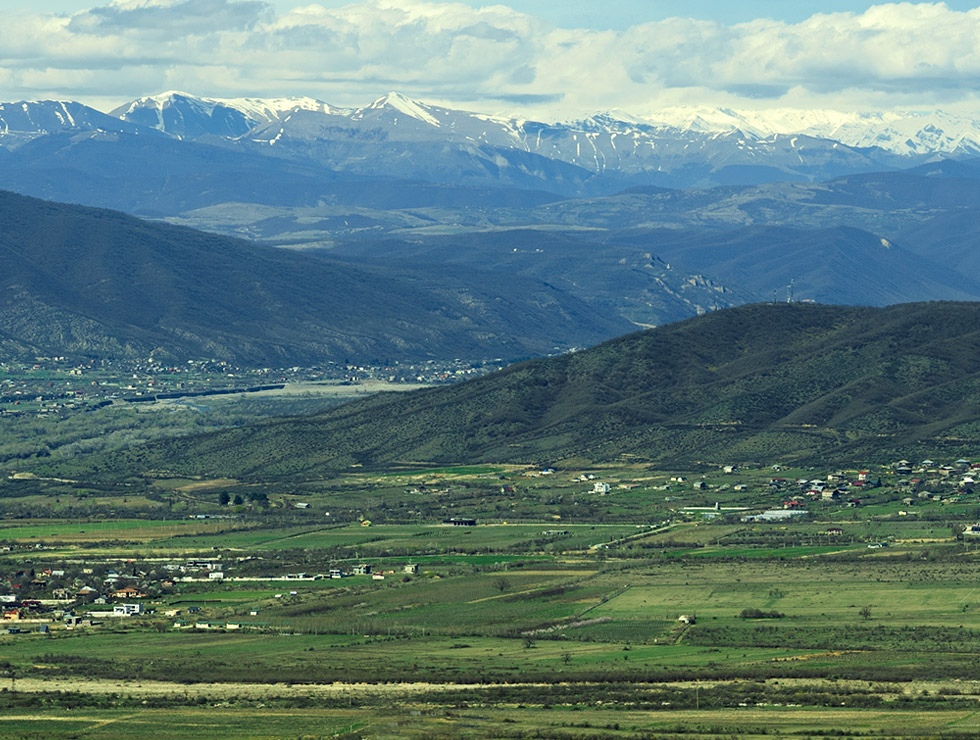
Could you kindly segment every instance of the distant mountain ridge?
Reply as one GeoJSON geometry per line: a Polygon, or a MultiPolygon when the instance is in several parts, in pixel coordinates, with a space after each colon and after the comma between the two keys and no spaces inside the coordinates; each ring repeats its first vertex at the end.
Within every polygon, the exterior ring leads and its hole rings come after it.
{"type": "Polygon", "coordinates": [[[48,202],[0,191],[0,355],[66,354],[105,357],[216,358],[249,365],[276,366],[350,361],[372,364],[389,360],[518,358],[552,353],[586,345],[632,330],[632,325],[612,312],[595,309],[539,280],[448,270],[431,279],[423,273],[377,265],[357,265],[331,258],[322,259],[183,228],[147,222],[121,213],[48,202]]]}
{"type": "MultiPolygon", "coordinates": [[[[723,307],[771,299],[874,306],[925,300],[979,300],[980,286],[973,270],[943,264],[869,232],[851,227],[797,229],[786,226],[754,225],[730,230],[661,228],[599,236],[592,232],[562,234],[521,229],[410,240],[351,240],[319,253],[386,261],[392,264],[451,264],[489,270],[500,270],[545,280],[595,305],[610,306],[640,325],[657,325],[723,307]]],[[[962,230],[976,224],[965,219],[962,230]]]]}

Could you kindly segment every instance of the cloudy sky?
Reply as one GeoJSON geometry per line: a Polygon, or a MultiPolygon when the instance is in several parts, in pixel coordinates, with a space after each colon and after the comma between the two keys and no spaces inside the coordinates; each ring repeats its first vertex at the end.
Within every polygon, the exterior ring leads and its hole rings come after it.
{"type": "Polygon", "coordinates": [[[512,113],[553,120],[615,108],[642,114],[670,105],[705,105],[744,108],[817,107],[853,110],[938,108],[976,114],[980,96],[980,0],[882,3],[853,0],[685,0],[510,0],[494,4],[473,0],[322,0],[317,3],[283,0],[4,0],[0,28],[0,101],[67,97],[105,109],[133,98],[173,89],[214,97],[309,95],[337,105],[362,105],[392,89],[431,102],[476,110],[512,113]]]}

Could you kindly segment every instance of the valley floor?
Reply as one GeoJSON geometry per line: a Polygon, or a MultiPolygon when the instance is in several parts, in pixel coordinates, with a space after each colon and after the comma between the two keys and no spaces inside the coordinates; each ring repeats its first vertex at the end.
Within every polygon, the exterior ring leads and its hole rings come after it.
{"type": "Polygon", "coordinates": [[[902,476],[883,468],[851,497],[811,495],[816,478],[855,482],[869,471],[769,470],[664,471],[635,465],[573,470],[479,466],[350,473],[332,481],[286,489],[223,478],[177,479],[158,473],[96,491],[83,481],[39,477],[4,481],[0,487],[0,599],[0,738],[286,739],[299,738],[493,738],[729,740],[863,738],[972,738],[980,734],[980,549],[966,532],[980,517],[980,500],[950,475],[922,496],[902,476]]]}

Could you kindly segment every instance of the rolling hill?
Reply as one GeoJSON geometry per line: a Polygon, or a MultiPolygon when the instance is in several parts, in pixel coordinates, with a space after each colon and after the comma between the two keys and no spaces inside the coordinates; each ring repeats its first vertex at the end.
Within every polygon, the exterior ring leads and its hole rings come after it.
{"type": "Polygon", "coordinates": [[[583,352],[518,364],[489,376],[444,388],[368,398],[312,417],[289,419],[200,437],[175,440],[125,454],[106,466],[119,472],[161,468],[187,473],[265,479],[317,477],[355,465],[373,467],[428,463],[515,462],[537,464],[583,464],[613,460],[672,465],[791,461],[816,463],[885,460],[922,453],[962,455],[974,450],[980,425],[980,303],[919,303],[876,308],[791,304],[757,304],[729,309],[613,340],[583,352]]]}

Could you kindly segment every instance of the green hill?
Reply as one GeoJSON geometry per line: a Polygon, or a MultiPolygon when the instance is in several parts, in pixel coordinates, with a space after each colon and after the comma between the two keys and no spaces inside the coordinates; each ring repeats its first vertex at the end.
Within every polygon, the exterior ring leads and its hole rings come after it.
{"type": "Polygon", "coordinates": [[[449,387],[366,399],[313,417],[286,420],[190,439],[176,440],[118,457],[109,467],[120,471],[162,467],[190,472],[264,478],[317,475],[354,466],[392,466],[409,463],[504,462],[548,463],[625,460],[672,464],[798,461],[888,460],[922,451],[973,454],[980,427],[980,303],[927,303],[878,308],[788,304],[756,304],[721,311],[613,340],[586,351],[519,364],[487,377],[449,387]]]}

